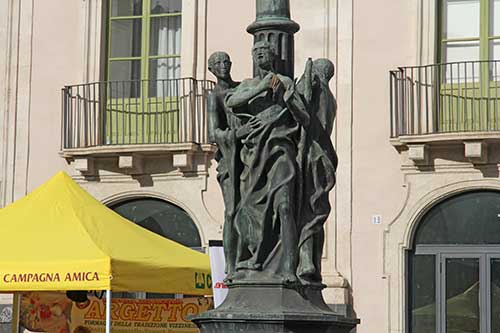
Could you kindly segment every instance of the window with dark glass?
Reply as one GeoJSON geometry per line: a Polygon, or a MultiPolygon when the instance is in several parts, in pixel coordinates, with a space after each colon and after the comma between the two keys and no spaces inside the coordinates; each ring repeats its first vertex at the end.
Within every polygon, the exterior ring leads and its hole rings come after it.
{"type": "Polygon", "coordinates": [[[407,253],[408,299],[408,333],[443,333],[447,332],[494,333],[500,328],[500,308],[498,298],[500,287],[500,206],[500,192],[490,191],[478,191],[463,194],[447,199],[429,210],[422,219],[415,233],[413,248],[407,253]]]}

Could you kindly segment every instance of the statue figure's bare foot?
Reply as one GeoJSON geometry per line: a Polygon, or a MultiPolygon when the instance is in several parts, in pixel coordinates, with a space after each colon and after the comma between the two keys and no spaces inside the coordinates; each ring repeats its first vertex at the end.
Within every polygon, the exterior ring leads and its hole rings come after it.
{"type": "Polygon", "coordinates": [[[234,275],[235,277],[236,272],[232,271],[226,274],[226,276],[223,281],[225,284],[230,283],[234,280],[234,275]]]}
{"type": "Polygon", "coordinates": [[[298,280],[297,276],[293,273],[283,273],[282,279],[285,284],[295,284],[299,281],[298,280]]]}
{"type": "Polygon", "coordinates": [[[239,280],[242,280],[246,275],[245,270],[238,270],[240,271],[232,272],[231,275],[227,275],[225,279],[224,278],[224,283],[228,284],[236,282],[239,280]]]}
{"type": "Polygon", "coordinates": [[[252,261],[245,261],[247,262],[242,262],[237,265],[237,269],[242,269],[255,270],[259,271],[262,270],[262,264],[260,263],[256,263],[252,261]]]}
{"type": "Polygon", "coordinates": [[[299,266],[297,270],[300,277],[311,277],[315,275],[316,273],[316,269],[314,265],[310,264],[299,264],[299,266]]]}

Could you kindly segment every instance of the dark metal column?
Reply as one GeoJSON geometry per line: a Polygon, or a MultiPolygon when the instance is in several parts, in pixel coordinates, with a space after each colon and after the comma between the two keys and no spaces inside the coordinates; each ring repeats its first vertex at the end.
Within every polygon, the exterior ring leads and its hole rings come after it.
{"type": "MultiPolygon", "coordinates": [[[[297,23],[290,19],[290,4],[289,0],[256,0],[256,21],[251,24],[247,29],[250,34],[254,35],[254,42],[266,40],[273,46],[278,56],[275,66],[278,73],[294,78],[294,34],[301,28],[297,23]]],[[[256,73],[254,68],[254,76],[256,73]]]]}

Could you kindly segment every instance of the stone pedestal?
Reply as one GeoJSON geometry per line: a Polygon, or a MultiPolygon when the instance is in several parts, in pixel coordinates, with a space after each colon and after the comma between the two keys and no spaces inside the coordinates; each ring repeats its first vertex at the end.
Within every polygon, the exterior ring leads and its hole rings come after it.
{"type": "Polygon", "coordinates": [[[325,303],[321,294],[322,287],[302,287],[292,288],[284,286],[270,285],[235,285],[231,286],[227,297],[223,304],[216,309],[197,316],[193,320],[200,328],[202,333],[218,333],[235,332],[258,333],[268,332],[299,333],[348,333],[360,322],[355,319],[350,319],[334,313],[325,303]]]}

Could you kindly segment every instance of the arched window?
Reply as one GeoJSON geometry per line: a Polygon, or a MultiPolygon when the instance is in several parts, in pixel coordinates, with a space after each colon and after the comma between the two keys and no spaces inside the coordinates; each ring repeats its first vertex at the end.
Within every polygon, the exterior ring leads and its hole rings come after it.
{"type": "Polygon", "coordinates": [[[422,219],[414,235],[413,249],[408,252],[408,329],[409,333],[450,332],[468,332],[487,333],[500,332],[500,192],[490,191],[478,191],[462,194],[445,200],[428,211],[422,219]]]}
{"type": "MultiPolygon", "coordinates": [[[[109,207],[122,216],[146,229],[164,237],[196,250],[201,250],[201,237],[195,224],[188,214],[183,210],[177,206],[162,200],[151,198],[139,198],[117,203],[109,207]]],[[[170,294],[142,293],[113,293],[114,297],[141,298],[171,298],[175,296],[170,294]]]]}
{"type": "Polygon", "coordinates": [[[189,247],[197,249],[201,248],[201,239],[196,225],[186,212],[177,206],[161,200],[148,198],[140,198],[122,202],[109,207],[117,213],[135,223],[155,233],[189,247]]]}

